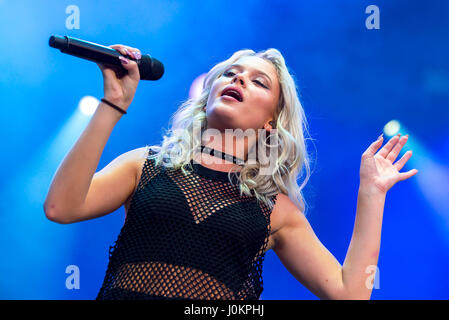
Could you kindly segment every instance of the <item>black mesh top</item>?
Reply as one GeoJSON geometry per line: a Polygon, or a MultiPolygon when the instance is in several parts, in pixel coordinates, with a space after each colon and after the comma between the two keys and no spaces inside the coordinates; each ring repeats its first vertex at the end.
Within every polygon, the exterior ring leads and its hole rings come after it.
{"type": "MultiPolygon", "coordinates": [[[[155,165],[155,160],[146,158],[138,185],[132,196],[125,222],[114,244],[109,251],[109,261],[104,281],[96,299],[101,300],[126,299],[157,299],[254,300],[259,299],[263,290],[262,267],[271,229],[270,222],[271,209],[264,203],[251,196],[241,195],[237,184],[229,181],[227,172],[212,170],[191,159],[191,164],[194,171],[185,176],[181,171],[155,165]]],[[[147,147],[147,154],[155,154],[155,151],[147,147]]],[[[271,200],[276,201],[276,195],[271,200]]]]}

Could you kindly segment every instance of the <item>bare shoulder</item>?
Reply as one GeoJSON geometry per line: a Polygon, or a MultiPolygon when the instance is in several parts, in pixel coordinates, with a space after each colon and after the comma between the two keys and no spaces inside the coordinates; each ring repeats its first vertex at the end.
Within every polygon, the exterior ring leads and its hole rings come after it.
{"type": "Polygon", "coordinates": [[[146,146],[138,148],[137,148],[127,152],[126,154],[128,155],[130,161],[135,163],[137,167],[136,166],[137,170],[145,161],[147,157],[148,153],[150,147],[146,146]]]}
{"type": "Polygon", "coordinates": [[[141,147],[126,152],[117,157],[117,159],[116,159],[109,164],[109,166],[113,166],[113,167],[122,165],[122,164],[127,166],[128,167],[132,168],[133,173],[137,176],[139,166],[145,161],[147,152],[148,152],[148,147],[141,147]]]}
{"type": "Polygon", "coordinates": [[[290,198],[289,196],[281,193],[279,193],[271,214],[272,236],[273,236],[274,246],[280,245],[279,244],[280,237],[285,230],[289,228],[299,227],[308,223],[306,218],[302,211],[297,206],[290,198]]]}

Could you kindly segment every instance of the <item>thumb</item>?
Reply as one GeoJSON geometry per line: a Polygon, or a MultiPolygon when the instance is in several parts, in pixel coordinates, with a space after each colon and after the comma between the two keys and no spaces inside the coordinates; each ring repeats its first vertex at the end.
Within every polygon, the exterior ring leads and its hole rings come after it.
{"type": "Polygon", "coordinates": [[[140,79],[140,75],[137,63],[134,61],[126,58],[122,56],[118,56],[121,61],[123,67],[128,71],[128,75],[134,80],[139,81],[140,79]]]}

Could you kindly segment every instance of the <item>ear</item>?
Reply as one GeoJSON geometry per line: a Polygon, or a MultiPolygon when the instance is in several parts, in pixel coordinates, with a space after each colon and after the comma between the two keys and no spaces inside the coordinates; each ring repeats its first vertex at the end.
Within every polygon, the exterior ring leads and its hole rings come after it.
{"type": "Polygon", "coordinates": [[[274,122],[275,124],[274,120],[270,119],[272,120],[267,121],[264,125],[264,129],[270,132],[274,127],[274,122]]]}

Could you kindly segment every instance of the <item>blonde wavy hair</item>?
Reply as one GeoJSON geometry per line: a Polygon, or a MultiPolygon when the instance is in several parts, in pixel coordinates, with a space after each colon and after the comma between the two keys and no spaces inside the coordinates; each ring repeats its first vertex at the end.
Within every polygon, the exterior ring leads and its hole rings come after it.
{"type": "MultiPolygon", "coordinates": [[[[241,58],[247,56],[254,56],[265,59],[273,64],[276,70],[280,85],[280,97],[274,115],[274,127],[277,131],[278,142],[276,145],[278,157],[272,175],[263,175],[259,174],[261,166],[259,162],[251,164],[245,163],[241,169],[238,180],[240,195],[244,194],[255,197],[272,208],[274,204],[270,198],[280,192],[286,195],[305,213],[307,204],[303,195],[303,189],[311,176],[309,155],[307,154],[305,133],[309,136],[308,131],[308,125],[304,111],[298,97],[295,82],[286,65],[282,55],[277,49],[272,48],[262,51],[256,52],[250,49],[239,50],[229,58],[215,65],[207,74],[204,80],[201,94],[197,97],[190,98],[182,103],[178,109],[169,120],[170,127],[163,136],[162,146],[151,146],[156,153],[147,157],[154,159],[156,165],[163,165],[174,170],[179,169],[187,176],[193,169],[190,164],[195,150],[200,148],[202,140],[193,134],[194,124],[200,123],[201,134],[207,127],[207,121],[205,109],[213,82],[222,75],[226,68],[241,58]],[[299,177],[303,177],[301,185],[297,181],[299,177]]],[[[268,148],[272,147],[266,141],[262,141],[268,148]]],[[[232,169],[228,175],[231,182],[232,169]]]]}

